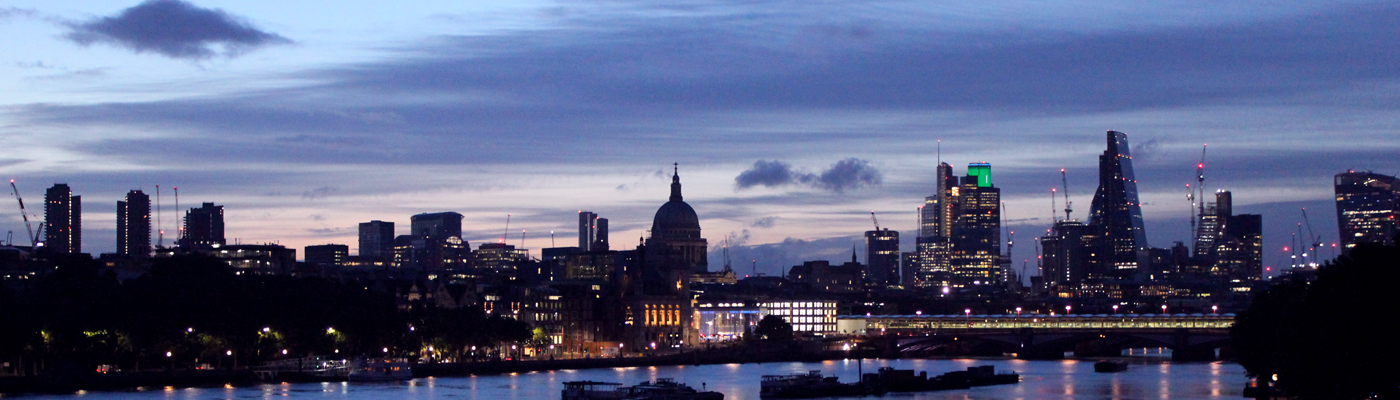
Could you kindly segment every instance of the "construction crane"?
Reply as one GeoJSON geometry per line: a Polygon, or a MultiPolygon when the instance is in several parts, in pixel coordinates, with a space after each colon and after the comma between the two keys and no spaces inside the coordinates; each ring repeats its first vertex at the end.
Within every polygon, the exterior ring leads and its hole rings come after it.
{"type": "Polygon", "coordinates": [[[37,247],[37,241],[38,231],[33,229],[27,215],[27,210],[23,203],[22,198],[18,190],[14,179],[11,179],[10,182],[14,195],[20,207],[22,217],[25,223],[26,231],[31,241],[31,248],[37,247]]]}
{"type": "Polygon", "coordinates": [[[1190,231],[1187,237],[1193,239],[1196,233],[1195,225],[1196,227],[1195,210],[1195,199],[1194,190],[1189,183],[1185,185],[1188,193],[1187,197],[1189,204],[1188,210],[1192,215],[1190,219],[1190,231]]]}
{"type": "Polygon", "coordinates": [[[505,244],[508,238],[509,226],[511,216],[512,215],[508,213],[508,214],[504,231],[502,237],[500,241],[501,244],[505,244]]]}
{"type": "Polygon", "coordinates": [[[1197,214],[1193,219],[1193,223],[1202,216],[1204,215],[1204,205],[1205,201],[1204,190],[1204,181],[1205,177],[1204,172],[1204,166],[1206,154],[1207,144],[1203,144],[1201,159],[1197,169],[1197,178],[1198,184],[1197,189],[1199,194],[1197,197],[1197,214]]]}
{"type": "Polygon", "coordinates": [[[875,228],[875,232],[880,230],[878,223],[878,221],[875,214],[875,211],[870,211],[872,221],[875,228]]]}
{"type": "Polygon", "coordinates": [[[1057,189],[1052,187],[1051,191],[1052,209],[1052,225],[1054,222],[1058,222],[1058,218],[1056,215],[1059,211],[1056,205],[1055,200],[1057,189]]]}
{"type": "Polygon", "coordinates": [[[1302,208],[1302,216],[1306,225],[1310,241],[1310,250],[1316,257],[1317,248],[1323,245],[1320,235],[1316,235],[1312,227],[1306,212],[1306,208],[1302,208]]]}
{"type": "Polygon", "coordinates": [[[725,241],[724,246],[724,272],[732,272],[730,255],[728,250],[729,244],[729,237],[730,236],[726,235],[724,241],[725,241]]]}
{"type": "Polygon", "coordinates": [[[1000,213],[1002,218],[1001,224],[1008,233],[1007,250],[1006,254],[1009,264],[1012,253],[1013,255],[1014,241],[1014,231],[1011,231],[1007,222],[1006,203],[1002,200],[1000,213]]]}
{"type": "Polygon", "coordinates": [[[175,198],[175,203],[177,215],[177,225],[178,223],[176,242],[179,243],[183,238],[184,228],[183,219],[178,217],[178,216],[181,211],[179,204],[178,187],[173,187],[174,194],[175,198]]]}
{"type": "Polygon", "coordinates": [[[157,192],[157,204],[156,208],[157,214],[157,220],[158,242],[157,248],[164,248],[163,239],[164,230],[163,228],[161,194],[160,185],[155,185],[157,192]]]}
{"type": "Polygon", "coordinates": [[[1065,220],[1067,221],[1071,219],[1072,207],[1072,203],[1068,197],[1067,176],[1066,171],[1063,167],[1060,172],[1062,173],[1062,183],[1064,190],[1063,194],[1065,203],[1066,205],[1064,210],[1066,216],[1065,220]]]}

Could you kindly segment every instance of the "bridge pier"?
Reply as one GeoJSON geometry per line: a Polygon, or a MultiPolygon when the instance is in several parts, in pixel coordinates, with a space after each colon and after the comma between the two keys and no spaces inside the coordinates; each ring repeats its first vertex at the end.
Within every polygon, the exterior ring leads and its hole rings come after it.
{"type": "Polygon", "coordinates": [[[1173,349],[1172,354],[1172,361],[1212,361],[1216,360],[1215,348],[1196,348],[1188,349],[1184,348],[1182,349],[1173,349]]]}
{"type": "Polygon", "coordinates": [[[1079,343],[1075,345],[1074,353],[1076,357],[1116,357],[1122,355],[1122,350],[1116,345],[1105,339],[1098,339],[1079,343]]]}

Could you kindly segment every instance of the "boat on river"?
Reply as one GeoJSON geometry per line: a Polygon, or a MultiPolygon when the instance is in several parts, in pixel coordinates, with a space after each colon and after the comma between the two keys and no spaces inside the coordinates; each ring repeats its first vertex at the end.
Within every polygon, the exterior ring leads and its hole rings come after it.
{"type": "Polygon", "coordinates": [[[1126,371],[1128,368],[1128,364],[1123,361],[1104,360],[1095,363],[1094,366],[1095,372],[1106,373],[1110,373],[1126,371]]]}
{"type": "Polygon", "coordinates": [[[378,382],[403,381],[413,379],[410,362],[405,358],[360,358],[351,364],[348,376],[348,380],[352,382],[378,382]]]}
{"type": "Polygon", "coordinates": [[[821,372],[813,370],[805,374],[777,375],[764,375],[760,384],[760,398],[785,399],[792,399],[843,396],[882,395],[887,391],[876,378],[876,374],[865,374],[861,382],[853,383],[838,383],[838,377],[824,377],[821,372]]]}
{"type": "Polygon", "coordinates": [[[968,367],[965,371],[955,371],[929,378],[926,371],[921,371],[916,376],[913,370],[897,370],[890,367],[880,368],[877,374],[877,378],[881,385],[891,392],[913,392],[947,390],[966,389],[973,387],[1020,383],[1019,374],[1014,372],[1006,373],[996,373],[994,366],[987,366],[968,367]]]}
{"type": "Polygon", "coordinates": [[[700,392],[684,384],[675,382],[673,378],[659,378],[655,381],[645,381],[633,386],[623,387],[621,383],[586,381],[577,381],[565,382],[565,388],[561,393],[562,400],[723,400],[724,394],[710,391],[700,392]]]}

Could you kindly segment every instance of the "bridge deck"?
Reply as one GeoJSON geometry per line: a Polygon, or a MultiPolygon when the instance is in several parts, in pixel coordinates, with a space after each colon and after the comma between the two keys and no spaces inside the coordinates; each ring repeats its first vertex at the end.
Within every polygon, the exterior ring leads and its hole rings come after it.
{"type": "Polygon", "coordinates": [[[1235,314],[1112,314],[1027,315],[876,315],[860,316],[856,315],[838,316],[838,326],[851,327],[844,333],[857,335],[908,332],[924,332],[936,330],[997,330],[1031,328],[1038,330],[1074,330],[1091,329],[1128,330],[1185,328],[1192,329],[1228,329],[1233,323],[1235,314]]]}

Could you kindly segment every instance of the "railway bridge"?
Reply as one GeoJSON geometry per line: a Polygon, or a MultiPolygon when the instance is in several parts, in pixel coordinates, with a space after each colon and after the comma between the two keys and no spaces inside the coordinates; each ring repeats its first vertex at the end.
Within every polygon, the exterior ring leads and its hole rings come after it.
{"type": "Polygon", "coordinates": [[[1059,359],[1068,351],[1082,357],[1118,356],[1124,348],[1168,348],[1172,350],[1172,359],[1180,361],[1212,360],[1216,358],[1218,350],[1229,351],[1229,328],[1233,324],[1234,314],[1158,314],[978,315],[889,315],[837,316],[838,334],[863,342],[877,342],[890,356],[912,356],[930,354],[1012,354],[1024,359],[1059,359]]]}

